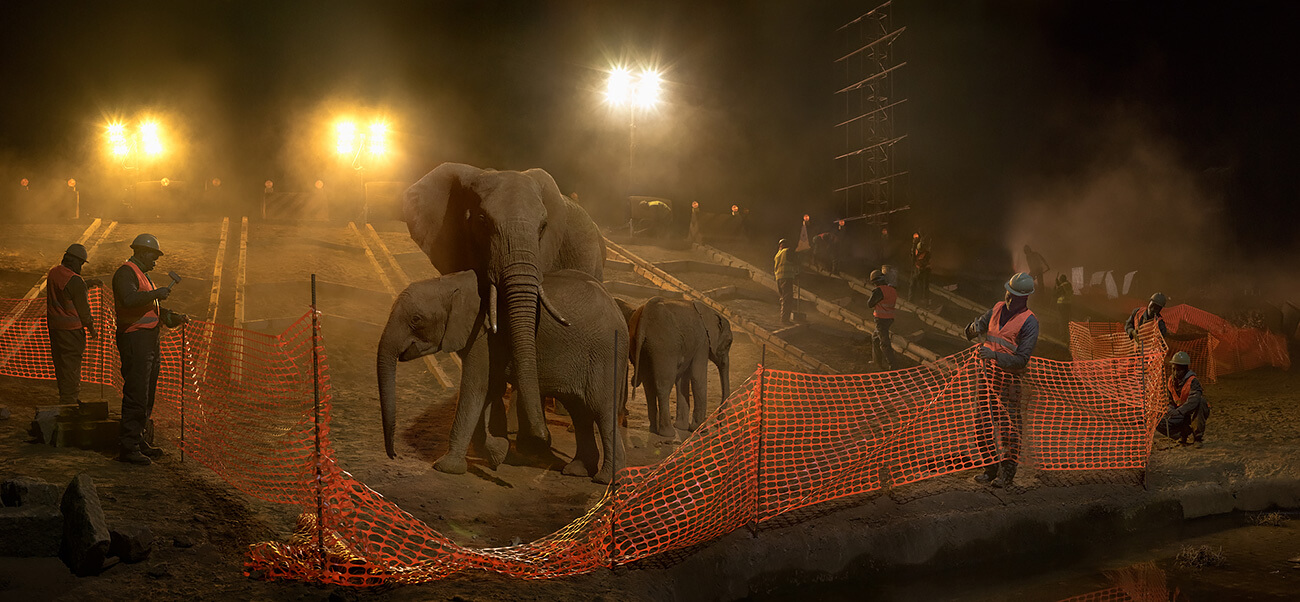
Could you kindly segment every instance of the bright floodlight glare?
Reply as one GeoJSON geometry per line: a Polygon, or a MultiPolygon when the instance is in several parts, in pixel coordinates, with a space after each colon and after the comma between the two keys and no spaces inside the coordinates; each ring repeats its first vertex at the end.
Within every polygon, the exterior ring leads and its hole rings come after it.
{"type": "Polygon", "coordinates": [[[337,134],[336,143],[336,149],[339,154],[347,155],[352,153],[356,142],[356,126],[353,122],[347,121],[337,123],[336,130],[337,134]]]}
{"type": "Polygon", "coordinates": [[[612,104],[620,105],[629,100],[632,94],[634,85],[632,74],[628,69],[621,67],[616,67],[610,73],[607,83],[606,96],[606,100],[612,104]]]}
{"type": "Polygon", "coordinates": [[[107,140],[109,147],[111,153],[117,156],[125,156],[129,151],[129,146],[127,142],[125,126],[119,122],[112,122],[107,125],[107,140]]]}
{"type": "Polygon", "coordinates": [[[157,123],[152,121],[141,122],[139,134],[141,139],[141,144],[145,153],[149,155],[157,155],[163,153],[163,147],[159,135],[159,127],[157,123]]]}
{"type": "Polygon", "coordinates": [[[633,102],[643,108],[651,108],[657,104],[660,91],[661,78],[658,72],[644,69],[636,81],[632,97],[633,102]]]}
{"type": "Polygon", "coordinates": [[[386,151],[386,124],[382,122],[375,122],[370,125],[369,152],[373,155],[383,155],[386,151]]]}

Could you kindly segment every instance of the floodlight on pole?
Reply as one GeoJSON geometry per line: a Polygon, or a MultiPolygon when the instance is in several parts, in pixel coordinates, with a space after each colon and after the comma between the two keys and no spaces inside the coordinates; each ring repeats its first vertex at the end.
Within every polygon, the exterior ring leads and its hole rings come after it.
{"type": "Polygon", "coordinates": [[[616,66],[611,69],[606,84],[605,101],[615,107],[627,106],[629,121],[629,145],[626,195],[630,204],[634,184],[635,162],[635,146],[636,114],[637,110],[649,110],[654,108],[659,100],[662,81],[659,72],[649,69],[643,69],[635,75],[628,67],[616,66]]]}

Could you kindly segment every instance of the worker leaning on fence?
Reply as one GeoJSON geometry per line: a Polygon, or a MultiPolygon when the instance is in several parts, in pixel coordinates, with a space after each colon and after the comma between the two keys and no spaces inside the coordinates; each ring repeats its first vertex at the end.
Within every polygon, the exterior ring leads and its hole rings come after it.
{"type": "Polygon", "coordinates": [[[1014,275],[1004,286],[1006,293],[1005,299],[965,328],[969,340],[984,334],[985,340],[976,353],[981,360],[992,360],[991,381],[986,390],[980,392],[980,412],[977,421],[982,447],[993,452],[1000,462],[986,466],[983,473],[975,477],[977,482],[991,484],[995,487],[1010,487],[1017,469],[1021,440],[1021,389],[1020,376],[1027,368],[1039,336],[1039,322],[1028,306],[1028,298],[1036,290],[1032,275],[1022,272],[1014,275]]]}
{"type": "Polygon", "coordinates": [[[780,296],[780,311],[782,324],[792,324],[791,318],[794,311],[794,290],[795,280],[799,274],[799,267],[794,252],[790,249],[787,239],[780,239],[778,243],[778,249],[774,259],[774,276],[777,282],[778,292],[780,296]]]}
{"type": "Polygon", "coordinates": [[[1199,380],[1190,367],[1191,360],[1187,352],[1181,351],[1176,353],[1170,361],[1174,370],[1167,384],[1167,399],[1169,406],[1167,414],[1157,425],[1157,431],[1179,441],[1183,445],[1189,444],[1188,438],[1191,437],[1196,447],[1201,447],[1210,410],[1208,402],[1205,398],[1199,380]]]}
{"type": "Polygon", "coordinates": [[[897,290],[888,280],[882,271],[874,270],[870,275],[871,284],[876,285],[868,301],[868,305],[873,309],[873,317],[875,318],[876,332],[872,337],[873,360],[880,369],[887,370],[892,370],[895,358],[892,346],[891,328],[895,318],[897,298],[897,290]]]}
{"type": "Polygon", "coordinates": [[[189,322],[189,316],[159,307],[159,301],[169,297],[171,286],[155,287],[147,274],[163,254],[155,237],[149,234],[141,234],[130,244],[135,253],[115,273],[112,281],[117,319],[116,340],[120,355],[123,384],[123,395],[119,436],[119,460],[142,465],[151,464],[150,458],[162,457],[163,451],[144,440],[144,431],[151,418],[160,366],[159,321],[171,328],[189,322]]]}
{"type": "Polygon", "coordinates": [[[1160,313],[1167,302],[1167,297],[1162,293],[1158,292],[1153,294],[1145,308],[1136,308],[1125,322],[1125,330],[1130,339],[1134,339],[1142,325],[1154,320],[1162,336],[1168,338],[1168,330],[1160,313]]]}
{"type": "Polygon", "coordinates": [[[67,248],[60,263],[49,271],[46,282],[47,319],[52,359],[59,395],[59,404],[77,404],[79,400],[83,357],[87,343],[87,337],[93,339],[97,337],[88,300],[88,287],[102,285],[99,280],[84,281],[81,275],[84,264],[88,262],[88,253],[83,245],[75,243],[67,248]]]}

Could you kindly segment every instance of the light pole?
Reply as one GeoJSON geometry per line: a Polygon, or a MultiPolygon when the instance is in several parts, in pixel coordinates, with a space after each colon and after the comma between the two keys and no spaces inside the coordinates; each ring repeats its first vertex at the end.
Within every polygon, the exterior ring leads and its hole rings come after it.
{"type": "Polygon", "coordinates": [[[617,67],[611,70],[607,83],[605,98],[608,103],[616,107],[627,106],[629,123],[629,146],[626,188],[629,222],[629,235],[632,230],[632,222],[631,199],[634,182],[636,115],[638,110],[651,110],[658,104],[662,79],[657,71],[644,69],[638,74],[634,74],[626,67],[617,67]]]}

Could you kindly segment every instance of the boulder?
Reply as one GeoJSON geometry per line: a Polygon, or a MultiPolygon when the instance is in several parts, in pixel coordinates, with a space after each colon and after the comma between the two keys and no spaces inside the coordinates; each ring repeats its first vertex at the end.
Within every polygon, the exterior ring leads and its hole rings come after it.
{"type": "Polygon", "coordinates": [[[55,410],[38,410],[31,424],[29,431],[35,443],[53,443],[55,434],[58,417],[58,412],[55,410]]]}
{"type": "Polygon", "coordinates": [[[39,479],[24,477],[16,477],[0,482],[0,499],[4,506],[17,507],[31,505],[42,506],[54,510],[59,508],[60,491],[59,487],[39,479]]]}
{"type": "Polygon", "coordinates": [[[59,554],[63,528],[63,519],[57,507],[32,504],[13,507],[0,507],[0,538],[0,557],[53,557],[59,554]]]}
{"type": "Polygon", "coordinates": [[[147,559],[151,551],[154,537],[149,527],[143,525],[131,524],[120,526],[110,530],[111,543],[109,549],[109,555],[119,557],[124,563],[135,563],[147,559]]]}
{"type": "Polygon", "coordinates": [[[96,575],[103,567],[111,541],[102,507],[92,480],[88,474],[80,473],[72,480],[65,490],[61,504],[63,519],[63,536],[60,556],[73,573],[79,576],[96,575]]]}
{"type": "Polygon", "coordinates": [[[11,416],[11,410],[6,406],[0,405],[0,420],[8,420],[11,416]]]}

